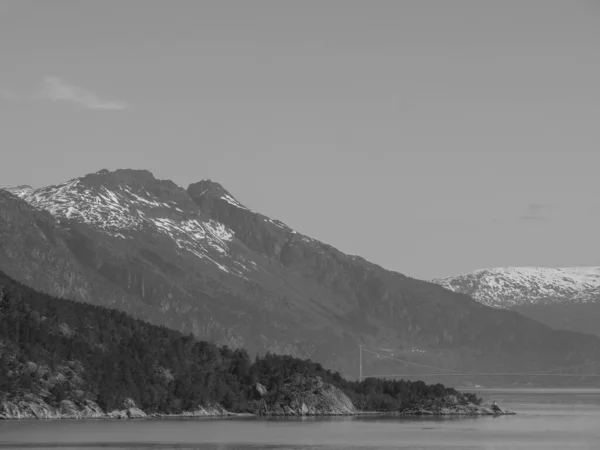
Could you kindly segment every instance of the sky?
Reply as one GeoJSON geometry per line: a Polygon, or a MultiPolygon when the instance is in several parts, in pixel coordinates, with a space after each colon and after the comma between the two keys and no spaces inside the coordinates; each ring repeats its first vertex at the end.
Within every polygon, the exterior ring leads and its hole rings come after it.
{"type": "Polygon", "coordinates": [[[453,275],[481,268],[504,266],[600,266],[600,125],[600,2],[592,0],[452,0],[355,1],[105,0],[0,0],[0,184],[28,184],[39,188],[103,169],[144,168],[183,187],[207,177],[219,182],[247,207],[283,221],[298,231],[393,270],[424,279],[453,275]]]}

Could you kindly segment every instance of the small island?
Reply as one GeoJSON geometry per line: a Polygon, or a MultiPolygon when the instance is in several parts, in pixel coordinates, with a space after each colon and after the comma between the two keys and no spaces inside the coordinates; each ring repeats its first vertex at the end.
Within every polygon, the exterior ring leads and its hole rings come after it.
{"type": "Polygon", "coordinates": [[[381,414],[410,415],[494,415],[515,413],[495,405],[483,405],[480,398],[439,384],[429,385],[421,381],[366,379],[360,381],[350,381],[312,361],[268,353],[253,360],[244,349],[231,349],[131,318],[123,312],[52,297],[24,286],[0,272],[0,419],[121,419],[171,417],[303,416],[381,414]]]}

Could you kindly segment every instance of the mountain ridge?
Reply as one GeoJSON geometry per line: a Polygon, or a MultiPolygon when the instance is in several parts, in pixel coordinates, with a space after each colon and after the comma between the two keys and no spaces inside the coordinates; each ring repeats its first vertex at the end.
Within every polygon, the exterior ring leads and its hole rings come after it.
{"type": "Polygon", "coordinates": [[[600,335],[600,330],[597,325],[600,315],[600,267],[503,267],[488,269],[482,269],[452,277],[437,279],[432,281],[451,290],[469,295],[481,303],[496,308],[513,310],[533,319],[555,328],[600,335]]]}
{"type": "Polygon", "coordinates": [[[468,294],[485,305],[497,307],[506,307],[530,303],[545,303],[567,301],[586,301],[586,291],[600,288],[600,267],[504,267],[481,269],[451,277],[431,280],[449,289],[468,294]]]}

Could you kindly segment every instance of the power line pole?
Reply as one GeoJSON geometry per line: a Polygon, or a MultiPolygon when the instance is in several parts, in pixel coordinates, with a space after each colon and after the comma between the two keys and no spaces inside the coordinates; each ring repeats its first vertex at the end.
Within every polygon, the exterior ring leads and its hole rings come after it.
{"type": "Polygon", "coordinates": [[[362,381],[362,346],[363,345],[359,344],[359,382],[362,381]]]}

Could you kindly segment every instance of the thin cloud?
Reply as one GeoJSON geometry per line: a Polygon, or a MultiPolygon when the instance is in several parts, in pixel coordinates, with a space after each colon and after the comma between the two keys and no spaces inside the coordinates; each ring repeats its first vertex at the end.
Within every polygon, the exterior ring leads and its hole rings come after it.
{"type": "Polygon", "coordinates": [[[519,216],[519,220],[532,221],[549,221],[555,205],[550,204],[538,203],[532,203],[528,205],[526,214],[519,216]]]}
{"type": "Polygon", "coordinates": [[[122,101],[108,100],[102,99],[95,94],[83,88],[69,84],[60,78],[54,77],[46,77],[44,80],[44,85],[39,94],[41,98],[49,100],[58,101],[70,102],[91,110],[121,110],[128,109],[130,105],[122,101]]]}

